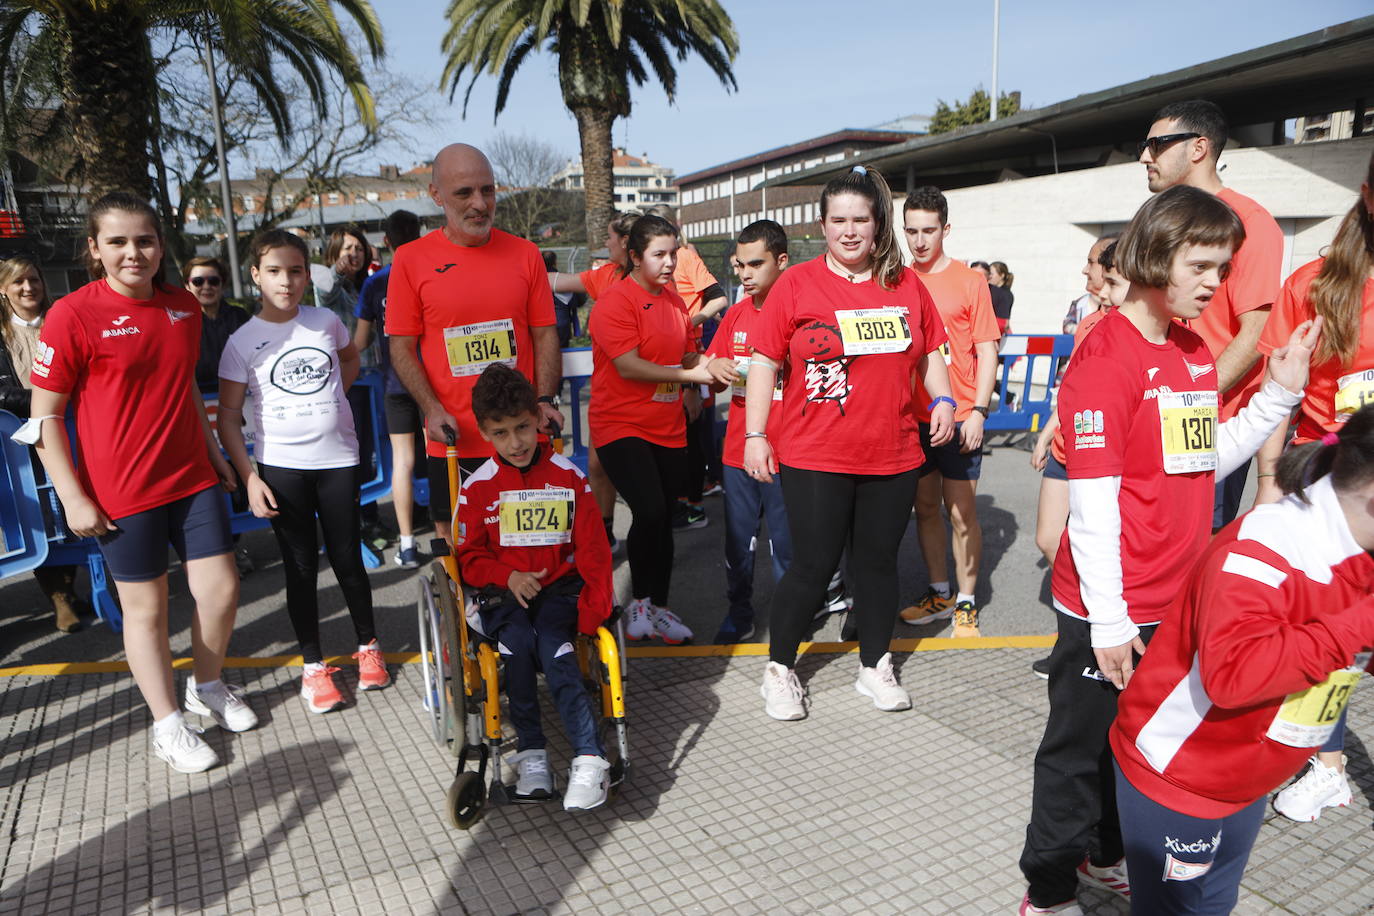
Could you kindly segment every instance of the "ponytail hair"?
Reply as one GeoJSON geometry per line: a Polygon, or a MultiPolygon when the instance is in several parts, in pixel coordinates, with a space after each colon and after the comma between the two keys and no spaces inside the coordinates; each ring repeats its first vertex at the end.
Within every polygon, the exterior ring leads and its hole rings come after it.
{"type": "Polygon", "coordinates": [[[852,170],[839,177],[830,180],[823,189],[820,204],[821,220],[825,219],[830,198],[843,194],[853,194],[868,200],[875,226],[874,245],[872,260],[872,278],[882,288],[889,291],[899,283],[904,265],[893,227],[893,206],[891,190],[885,179],[877,169],[856,164],[852,170]]]}
{"type": "MultiPolygon", "coordinates": [[[[1309,288],[1308,297],[1314,312],[1325,319],[1320,341],[1313,357],[1314,365],[1336,357],[1344,367],[1352,363],[1359,345],[1363,315],[1363,289],[1374,266],[1374,215],[1367,210],[1364,198],[1360,197],[1343,219],[1331,244],[1325,253],[1325,260],[1309,288]]],[[[1374,154],[1370,156],[1366,179],[1366,185],[1374,189],[1374,154]]]]}
{"type": "Polygon", "coordinates": [[[1334,489],[1339,493],[1359,489],[1374,479],[1374,403],[1358,409],[1336,432],[1326,434],[1322,439],[1289,449],[1279,461],[1275,481],[1286,495],[1295,495],[1305,503],[1310,503],[1305,489],[1318,480],[1329,475],[1334,489]]]}
{"type": "Polygon", "coordinates": [[[1013,284],[1014,278],[1013,274],[1008,268],[1005,262],[997,261],[993,261],[990,266],[998,271],[1003,277],[1002,287],[1010,291],[1013,284]]]}

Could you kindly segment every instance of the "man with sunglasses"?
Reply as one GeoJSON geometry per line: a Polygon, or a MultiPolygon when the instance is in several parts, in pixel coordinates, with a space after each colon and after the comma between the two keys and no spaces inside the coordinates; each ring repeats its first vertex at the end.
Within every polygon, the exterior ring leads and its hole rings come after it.
{"type": "MultiPolygon", "coordinates": [[[[1264,368],[1256,345],[1280,288],[1283,251],[1283,233],[1269,212],[1252,199],[1223,186],[1217,171],[1217,160],[1227,141],[1228,125],[1220,107],[1203,99],[1170,103],[1157,112],[1146,139],[1138,145],[1138,159],[1146,167],[1148,187],[1154,194],[1183,183],[1209,192],[1223,199],[1240,217],[1247,236],[1230,263],[1230,272],[1201,316],[1188,325],[1205,340],[1215,359],[1218,389],[1221,393],[1218,422],[1224,422],[1234,416],[1258,389],[1264,368]]],[[[1213,525],[1214,532],[1234,519],[1238,512],[1249,468],[1249,461],[1226,478],[1217,478],[1213,525]]]]}
{"type": "Polygon", "coordinates": [[[223,293],[227,273],[219,259],[211,257],[195,257],[188,260],[183,267],[185,286],[198,300],[202,313],[200,353],[195,372],[196,383],[202,392],[213,393],[218,392],[218,370],[220,357],[230,336],[249,320],[250,316],[244,309],[225,303],[223,293]]]}

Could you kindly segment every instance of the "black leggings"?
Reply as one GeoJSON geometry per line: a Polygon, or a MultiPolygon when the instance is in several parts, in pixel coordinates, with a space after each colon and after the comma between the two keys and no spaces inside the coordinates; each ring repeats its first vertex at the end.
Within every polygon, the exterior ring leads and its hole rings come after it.
{"type": "Polygon", "coordinates": [[[656,606],[666,607],[674,557],[672,512],[686,473],[687,449],[664,447],[637,437],[625,437],[596,448],[606,474],[631,510],[633,517],[627,540],[627,555],[631,572],[633,598],[647,598],[656,606]]]}
{"type": "Polygon", "coordinates": [[[259,475],[273,492],[279,514],[270,520],[282,554],[289,616],[305,662],[318,664],[323,658],[320,645],[317,582],[319,559],[316,522],[317,513],[328,557],[344,596],[360,645],[370,643],[375,637],[371,587],[362,561],[359,529],[360,515],[357,466],[317,470],[301,470],[259,465],[259,475]]]}
{"type": "Polygon", "coordinates": [[[852,614],[857,622],[862,666],[873,667],[888,650],[898,607],[897,552],[910,517],[920,471],[916,470],[893,475],[862,475],[806,470],[783,466],[780,473],[793,547],[793,560],[774,593],[771,615],[770,658],[778,664],[794,668],[798,649],[817,608],[823,603],[831,577],[847,546],[849,553],[845,581],[849,584],[854,601],[852,614]]]}

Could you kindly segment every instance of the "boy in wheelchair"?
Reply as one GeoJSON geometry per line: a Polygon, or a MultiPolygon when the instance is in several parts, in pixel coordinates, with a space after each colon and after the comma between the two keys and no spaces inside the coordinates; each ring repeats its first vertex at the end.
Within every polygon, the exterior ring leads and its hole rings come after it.
{"type": "Polygon", "coordinates": [[[476,605],[482,633],[495,640],[504,665],[510,717],[517,734],[517,753],[510,761],[519,774],[513,798],[518,801],[548,800],[555,796],[540,720],[536,673],[542,668],[574,753],[564,798],[565,810],[588,810],[606,803],[610,766],[599,734],[597,713],[584,686],[574,647],[577,631],[592,636],[609,615],[613,604],[612,560],[600,513],[584,475],[576,466],[538,441],[539,413],[534,389],[521,373],[498,362],[486,367],[473,389],[473,411],[483,436],[498,452],[463,482],[454,519],[455,542],[462,580],[480,594],[476,605]]]}

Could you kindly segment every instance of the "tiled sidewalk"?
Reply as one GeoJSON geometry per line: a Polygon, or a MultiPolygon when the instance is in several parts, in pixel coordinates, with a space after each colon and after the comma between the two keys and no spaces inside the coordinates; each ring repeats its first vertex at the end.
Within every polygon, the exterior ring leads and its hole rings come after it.
{"type": "MultiPolygon", "coordinates": [[[[1027,671],[1038,650],[985,649],[918,653],[905,661],[903,680],[917,701],[911,713],[882,714],[853,692],[856,656],[808,656],[800,664],[815,705],[803,723],[776,723],[761,714],[758,658],[635,659],[628,688],[634,772],[611,806],[574,818],[555,806],[493,807],[469,833],[451,829],[442,812],[453,759],[430,739],[418,703],[418,668],[401,666],[395,688],[359,696],[357,706],[328,716],[310,716],[296,697],[298,669],[243,668],[229,676],[247,685],[263,725],[241,736],[209,731],[223,765],[197,777],[174,774],[149,752],[147,715],[128,674],[0,678],[1,914],[125,912],[385,913],[855,913],[1012,914],[1024,888],[1016,864],[1028,812],[1031,762],[1045,713],[1044,686],[1027,671]]],[[[1358,733],[1374,703],[1367,688],[1352,703],[1351,772],[1359,787],[1353,808],[1328,813],[1318,825],[1296,825],[1271,816],[1255,850],[1238,913],[1352,914],[1370,912],[1373,775],[1358,733]]],[[[1087,890],[1081,898],[1089,914],[1125,913],[1116,900],[1087,890]]],[[[554,738],[555,764],[565,767],[561,740],[554,738]]]]}

